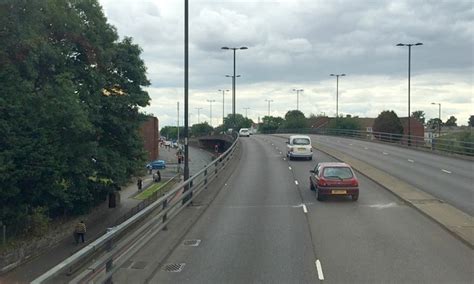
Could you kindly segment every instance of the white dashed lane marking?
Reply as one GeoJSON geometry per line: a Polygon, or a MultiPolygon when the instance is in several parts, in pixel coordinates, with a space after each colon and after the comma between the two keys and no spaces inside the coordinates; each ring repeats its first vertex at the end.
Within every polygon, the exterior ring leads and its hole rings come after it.
{"type": "Polygon", "coordinates": [[[324,280],[324,277],[322,269],[321,263],[318,258],[315,263],[316,265],[318,275],[318,279],[320,280],[324,280]]]}
{"type": "Polygon", "coordinates": [[[451,174],[453,172],[443,169],[440,170],[448,174],[451,174]]]}
{"type": "Polygon", "coordinates": [[[388,155],[388,153],[387,152],[383,152],[382,151],[383,155],[388,155]]]}
{"type": "Polygon", "coordinates": [[[299,184],[297,180],[294,181],[297,186],[299,184]]]}
{"type": "Polygon", "coordinates": [[[410,159],[408,159],[408,162],[413,163],[414,163],[414,160],[410,159]]]}
{"type": "Polygon", "coordinates": [[[290,169],[288,170],[292,170],[291,166],[287,167],[290,169]]]}
{"type": "Polygon", "coordinates": [[[308,212],[307,208],[303,203],[303,207],[302,205],[304,213],[307,213],[308,212]]]}

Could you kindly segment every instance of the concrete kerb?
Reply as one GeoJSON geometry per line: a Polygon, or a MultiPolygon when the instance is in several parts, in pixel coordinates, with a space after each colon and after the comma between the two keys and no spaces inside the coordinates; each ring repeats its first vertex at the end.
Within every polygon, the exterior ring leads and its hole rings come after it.
{"type": "MultiPolygon", "coordinates": [[[[454,236],[459,239],[472,249],[474,249],[474,222],[471,216],[435,197],[407,183],[402,181],[387,173],[369,165],[366,163],[349,156],[336,151],[320,144],[313,144],[314,149],[324,152],[338,160],[350,164],[354,169],[381,186],[426,216],[433,220],[454,236]]],[[[283,138],[288,138],[280,135],[274,135],[283,138]]]]}

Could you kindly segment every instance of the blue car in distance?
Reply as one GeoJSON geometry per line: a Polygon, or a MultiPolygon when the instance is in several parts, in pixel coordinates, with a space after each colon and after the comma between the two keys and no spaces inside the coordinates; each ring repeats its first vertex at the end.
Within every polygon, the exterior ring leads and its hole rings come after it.
{"type": "Polygon", "coordinates": [[[165,169],[166,167],[166,162],[163,160],[156,160],[147,164],[146,167],[148,169],[165,169]]]}

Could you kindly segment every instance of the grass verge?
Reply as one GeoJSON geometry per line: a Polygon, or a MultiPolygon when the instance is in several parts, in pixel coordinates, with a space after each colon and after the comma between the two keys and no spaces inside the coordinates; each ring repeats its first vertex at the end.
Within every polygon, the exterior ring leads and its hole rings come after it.
{"type": "Polygon", "coordinates": [[[144,200],[151,196],[151,195],[159,190],[164,186],[166,182],[165,181],[161,181],[163,182],[156,183],[149,187],[145,190],[133,198],[140,200],[144,200]]]}

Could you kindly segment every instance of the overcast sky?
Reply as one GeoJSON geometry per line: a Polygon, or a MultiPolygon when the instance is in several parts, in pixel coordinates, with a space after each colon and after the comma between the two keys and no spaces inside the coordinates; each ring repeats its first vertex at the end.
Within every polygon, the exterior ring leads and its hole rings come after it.
{"type": "MultiPolygon", "coordinates": [[[[339,113],[375,118],[382,110],[395,110],[400,117],[407,116],[408,99],[407,86],[408,47],[396,47],[397,43],[424,43],[412,49],[411,110],[424,110],[428,119],[438,116],[438,107],[429,103],[441,102],[443,122],[451,115],[458,117],[458,124],[467,124],[469,115],[474,114],[473,87],[473,73],[474,3],[469,0],[405,0],[385,1],[379,0],[241,1],[211,0],[207,1],[189,0],[190,74],[190,124],[197,123],[200,108],[200,122],[209,121],[210,100],[217,100],[213,104],[213,126],[222,122],[222,94],[217,89],[231,89],[231,78],[226,78],[225,74],[232,74],[232,51],[221,50],[222,46],[248,46],[248,50],[237,51],[237,71],[242,77],[237,79],[237,112],[245,115],[244,107],[249,107],[248,116],[255,121],[268,113],[266,99],[271,99],[271,115],[282,116],[290,109],[296,109],[296,94],[294,88],[305,89],[300,96],[300,109],[305,115],[316,114],[336,115],[336,79],[329,73],[347,73],[339,82],[339,113]]],[[[129,36],[144,49],[142,56],[148,69],[148,76],[152,84],[147,90],[152,100],[150,106],[143,110],[158,117],[161,125],[176,125],[177,116],[176,105],[179,100],[182,114],[184,98],[184,0],[99,0],[110,23],[115,26],[121,37],[129,36]]],[[[231,112],[231,92],[225,96],[225,113],[231,112]]]]}

